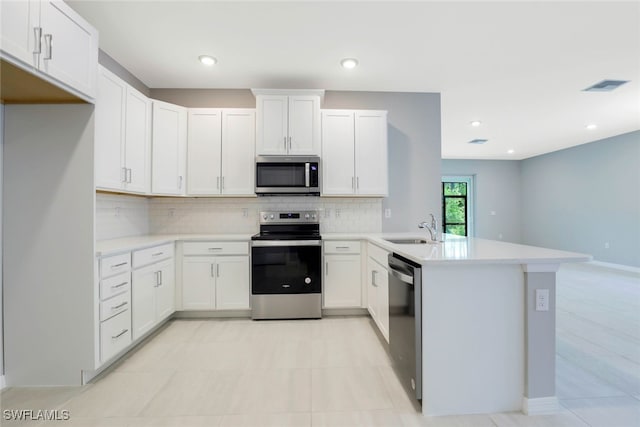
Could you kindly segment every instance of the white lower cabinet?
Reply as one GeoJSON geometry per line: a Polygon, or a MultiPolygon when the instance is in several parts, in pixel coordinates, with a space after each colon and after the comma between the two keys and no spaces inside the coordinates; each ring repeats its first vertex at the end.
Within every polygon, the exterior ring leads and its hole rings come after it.
{"type": "Polygon", "coordinates": [[[242,310],[250,308],[250,269],[248,251],[248,242],[185,242],[183,246],[182,275],[182,310],[242,310]]]}
{"type": "Polygon", "coordinates": [[[367,307],[370,314],[387,342],[389,341],[389,302],[387,258],[388,252],[374,245],[369,244],[368,249],[367,272],[367,307]]]}
{"type": "Polygon", "coordinates": [[[131,310],[126,310],[100,323],[100,359],[103,363],[122,350],[129,346],[132,341],[131,324],[131,310]]]}
{"type": "Polygon", "coordinates": [[[134,252],[134,261],[138,253],[140,259],[147,259],[146,253],[153,255],[161,252],[164,259],[155,261],[148,265],[135,269],[132,274],[132,321],[133,337],[135,341],[175,311],[175,270],[172,250],[167,251],[165,246],[134,252]]]}
{"type": "Polygon", "coordinates": [[[360,241],[324,241],[324,275],[323,308],[359,308],[362,304],[362,293],[360,241]]]}

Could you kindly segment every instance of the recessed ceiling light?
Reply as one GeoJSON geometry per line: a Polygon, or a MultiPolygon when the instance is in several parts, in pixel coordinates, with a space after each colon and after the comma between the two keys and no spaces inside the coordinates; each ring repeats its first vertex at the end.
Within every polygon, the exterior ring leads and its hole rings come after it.
{"type": "Polygon", "coordinates": [[[470,125],[474,127],[479,127],[481,124],[481,122],[477,120],[475,120],[470,122],[470,125]]]}
{"type": "Polygon", "coordinates": [[[346,59],[342,59],[340,63],[343,68],[347,69],[351,69],[355,68],[358,64],[358,60],[353,58],[344,58],[346,59]]]}
{"type": "Polygon", "coordinates": [[[515,152],[515,150],[511,149],[510,149],[506,152],[509,154],[514,154],[515,152]]]}
{"type": "Polygon", "coordinates": [[[588,124],[586,127],[587,130],[595,130],[597,127],[597,125],[595,124],[588,124]]]}
{"type": "Polygon", "coordinates": [[[201,63],[207,66],[212,66],[216,64],[217,63],[217,59],[214,57],[207,55],[202,55],[198,57],[201,63]]]}
{"type": "Polygon", "coordinates": [[[470,141],[467,143],[474,144],[483,144],[489,141],[486,139],[474,139],[470,141]]]}

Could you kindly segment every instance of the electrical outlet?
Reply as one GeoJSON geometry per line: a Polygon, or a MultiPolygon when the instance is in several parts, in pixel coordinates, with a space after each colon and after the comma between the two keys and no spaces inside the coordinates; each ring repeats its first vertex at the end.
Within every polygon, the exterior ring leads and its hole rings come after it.
{"type": "Polygon", "coordinates": [[[341,214],[341,210],[339,209],[335,209],[335,216],[336,218],[340,218],[341,214]]]}
{"type": "Polygon", "coordinates": [[[535,289],[535,311],[549,311],[549,289],[535,289]]]}
{"type": "Polygon", "coordinates": [[[609,242],[605,242],[604,244],[604,248],[607,249],[611,248],[610,247],[610,246],[609,242]]]}
{"type": "Polygon", "coordinates": [[[246,218],[249,216],[248,212],[248,208],[242,208],[242,215],[245,219],[246,218]]]}
{"type": "Polygon", "coordinates": [[[391,210],[390,208],[386,208],[384,211],[384,217],[387,218],[391,218],[391,210]]]}

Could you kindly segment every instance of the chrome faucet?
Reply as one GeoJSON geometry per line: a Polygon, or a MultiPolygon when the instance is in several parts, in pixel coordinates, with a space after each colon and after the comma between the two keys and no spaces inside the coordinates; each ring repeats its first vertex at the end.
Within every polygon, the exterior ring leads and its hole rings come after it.
{"type": "Polygon", "coordinates": [[[420,228],[426,229],[429,231],[430,235],[432,241],[438,241],[438,233],[437,220],[436,220],[434,215],[430,213],[431,219],[431,224],[430,224],[425,221],[422,222],[418,224],[419,229],[420,228]]]}

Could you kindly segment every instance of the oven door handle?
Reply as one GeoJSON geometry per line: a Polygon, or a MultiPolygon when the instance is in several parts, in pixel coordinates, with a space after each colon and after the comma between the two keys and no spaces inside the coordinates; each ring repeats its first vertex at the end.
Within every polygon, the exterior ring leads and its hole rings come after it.
{"type": "Polygon", "coordinates": [[[275,247],[298,246],[321,246],[321,240],[296,240],[292,241],[276,240],[261,240],[257,241],[252,241],[252,247],[275,247]]]}

